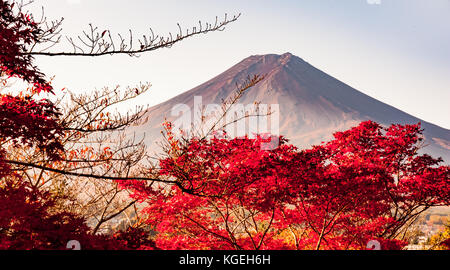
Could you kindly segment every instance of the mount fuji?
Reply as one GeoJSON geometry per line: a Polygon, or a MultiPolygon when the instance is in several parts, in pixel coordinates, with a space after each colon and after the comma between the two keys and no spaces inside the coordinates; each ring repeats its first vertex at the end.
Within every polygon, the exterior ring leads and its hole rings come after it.
{"type": "Polygon", "coordinates": [[[372,120],[384,125],[397,124],[416,124],[420,122],[423,128],[426,146],[423,151],[435,157],[442,157],[447,164],[450,160],[450,130],[429,123],[375,99],[355,89],[318,69],[300,58],[289,53],[279,55],[272,54],[251,56],[243,60],[219,75],[200,85],[169,100],[150,108],[145,112],[149,120],[136,130],[146,133],[146,141],[149,145],[156,140],[161,137],[162,123],[165,118],[172,121],[176,118],[170,115],[172,108],[177,104],[186,104],[192,108],[194,104],[194,96],[201,96],[203,104],[215,103],[220,104],[222,100],[230,97],[236,92],[236,84],[242,82],[250,75],[265,74],[265,78],[255,86],[246,91],[238,102],[245,105],[260,102],[264,104],[279,104],[279,133],[289,139],[290,143],[302,148],[331,139],[334,132],[345,130],[365,120],[372,120]]]}

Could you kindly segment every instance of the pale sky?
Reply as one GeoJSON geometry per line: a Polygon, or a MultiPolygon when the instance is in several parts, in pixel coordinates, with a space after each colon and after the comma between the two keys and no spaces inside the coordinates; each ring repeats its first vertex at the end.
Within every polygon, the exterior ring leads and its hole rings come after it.
{"type": "Polygon", "coordinates": [[[147,80],[153,84],[151,91],[141,98],[137,103],[155,105],[205,82],[250,55],[290,52],[332,76],[377,99],[431,123],[450,129],[450,0],[246,0],[197,0],[183,1],[166,0],[162,1],[146,0],[37,0],[33,8],[45,7],[47,17],[54,18],[65,17],[64,32],[75,37],[91,23],[101,28],[126,34],[129,28],[137,35],[146,34],[149,26],[158,34],[166,34],[170,31],[177,33],[177,22],[186,27],[197,25],[198,20],[214,22],[215,16],[242,13],[242,18],[226,27],[225,31],[201,35],[184,41],[171,48],[147,53],[138,58],[123,56],[106,56],[99,58],[39,57],[36,62],[47,75],[55,76],[54,85],[56,89],[66,87],[74,91],[87,91],[104,86],[134,85],[147,80]]]}

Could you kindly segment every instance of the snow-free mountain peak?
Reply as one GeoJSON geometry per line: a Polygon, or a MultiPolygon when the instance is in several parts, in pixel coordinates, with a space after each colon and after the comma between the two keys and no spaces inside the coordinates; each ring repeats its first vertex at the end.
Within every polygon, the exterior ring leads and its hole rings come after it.
{"type": "Polygon", "coordinates": [[[279,54],[253,55],[246,58],[222,73],[202,84],[167,101],[151,108],[147,111],[148,121],[139,131],[145,130],[147,139],[150,143],[160,137],[161,124],[165,118],[172,120],[171,111],[176,104],[184,104],[193,107],[194,96],[201,96],[203,105],[214,103],[218,104],[235,93],[236,85],[244,81],[248,76],[257,75],[266,75],[265,79],[247,91],[239,102],[245,105],[260,102],[264,104],[279,104],[280,112],[279,125],[281,134],[300,147],[306,147],[330,139],[335,131],[344,130],[356,125],[361,121],[370,119],[385,125],[396,123],[402,124],[409,123],[414,124],[421,122],[425,132],[425,138],[428,145],[425,151],[435,156],[442,156],[447,163],[450,157],[450,131],[417,118],[369,96],[355,89],[318,69],[302,59],[290,53],[279,54]]]}

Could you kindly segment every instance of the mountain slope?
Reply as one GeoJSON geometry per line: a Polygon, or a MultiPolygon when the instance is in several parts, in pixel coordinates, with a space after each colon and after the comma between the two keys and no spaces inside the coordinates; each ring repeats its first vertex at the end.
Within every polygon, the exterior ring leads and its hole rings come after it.
{"type": "Polygon", "coordinates": [[[280,134],[286,136],[292,143],[301,147],[306,147],[331,138],[333,132],[346,129],[357,124],[361,121],[370,119],[385,125],[393,123],[422,123],[427,146],[424,151],[436,156],[442,156],[448,164],[450,156],[450,130],[426,122],[366,95],[330,76],[290,53],[280,55],[271,54],[250,56],[221,74],[203,84],[149,109],[146,113],[150,120],[144,126],[139,128],[139,132],[145,131],[148,144],[160,137],[161,124],[165,118],[172,120],[171,111],[176,104],[188,104],[192,109],[194,96],[202,96],[203,104],[215,103],[220,104],[222,99],[230,97],[236,91],[236,84],[244,81],[247,76],[255,74],[266,74],[266,78],[261,82],[244,94],[238,103],[251,104],[258,101],[264,104],[280,104],[280,134]]]}

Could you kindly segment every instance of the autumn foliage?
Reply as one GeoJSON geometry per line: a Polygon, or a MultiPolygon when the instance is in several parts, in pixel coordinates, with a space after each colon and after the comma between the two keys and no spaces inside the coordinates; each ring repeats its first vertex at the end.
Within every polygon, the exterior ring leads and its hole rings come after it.
{"type": "Polygon", "coordinates": [[[43,75],[33,63],[33,57],[27,53],[28,46],[39,42],[39,37],[42,31],[29,15],[22,12],[15,12],[13,7],[17,4],[2,0],[0,3],[0,60],[1,65],[0,69],[5,76],[12,77],[18,77],[33,85],[33,92],[50,91],[53,89],[43,75]]]}
{"type": "Polygon", "coordinates": [[[365,249],[369,240],[378,240],[384,249],[401,249],[408,243],[400,238],[410,222],[423,211],[431,206],[448,205],[450,185],[448,166],[438,166],[440,160],[418,154],[418,143],[422,140],[420,125],[393,125],[387,129],[374,122],[368,121],[344,132],[337,132],[330,142],[304,150],[299,150],[281,137],[279,147],[272,151],[261,150],[260,146],[264,138],[233,138],[192,139],[184,143],[169,136],[172,151],[168,153],[168,157],[160,161],[160,174],[176,181],[179,185],[147,185],[140,181],[123,183],[123,188],[133,189],[135,198],[149,203],[145,210],[149,218],[147,222],[156,226],[158,247],[164,249],[365,249]]]}
{"type": "Polygon", "coordinates": [[[57,158],[56,152],[63,148],[58,142],[58,137],[61,133],[61,127],[58,126],[57,121],[59,114],[58,109],[49,101],[45,99],[36,99],[34,96],[42,91],[47,92],[51,92],[52,88],[44,76],[33,63],[33,56],[26,54],[27,46],[38,41],[40,30],[28,14],[13,11],[14,4],[10,4],[5,1],[0,1],[0,68],[2,79],[3,87],[5,87],[9,78],[16,77],[32,85],[27,90],[18,95],[14,96],[7,94],[0,94],[0,134],[2,141],[9,138],[13,144],[22,143],[20,144],[36,145],[43,150],[48,152],[50,158],[57,158]]]}
{"type": "Polygon", "coordinates": [[[10,79],[14,77],[20,79],[28,85],[27,89],[16,95],[0,93],[0,249],[66,249],[66,244],[69,240],[76,239],[87,249],[91,248],[100,249],[126,248],[126,244],[121,240],[104,236],[93,235],[84,218],[65,211],[58,211],[54,208],[55,202],[54,195],[29,184],[21,175],[12,169],[6,158],[7,151],[27,147],[36,149],[36,152],[42,152],[45,159],[51,161],[60,160],[64,149],[60,139],[63,135],[63,128],[60,123],[60,111],[50,100],[39,98],[38,94],[42,92],[52,94],[52,88],[41,72],[33,64],[33,57],[27,53],[28,46],[37,42],[41,31],[37,25],[30,16],[14,9],[14,4],[1,0],[0,5],[0,72],[2,85],[0,89],[6,88],[10,79]]]}
{"type": "MultiPolygon", "coordinates": [[[[109,137],[97,141],[98,149],[83,143],[95,133],[126,128],[142,114],[137,113],[135,118],[111,118],[104,112],[108,107],[107,103],[115,104],[136,96],[113,97],[114,92],[96,94],[93,99],[78,98],[78,105],[63,119],[62,108],[48,99],[40,98],[40,94],[54,94],[50,83],[34,64],[28,47],[40,42],[42,30],[30,15],[14,9],[14,4],[4,0],[0,0],[0,90],[6,89],[11,78],[19,79],[28,86],[18,94],[0,93],[0,249],[65,249],[69,240],[78,240],[85,249],[366,249],[370,240],[379,240],[382,249],[403,249],[408,243],[407,232],[418,216],[430,207],[450,205],[450,177],[449,166],[439,165],[443,161],[419,152],[423,138],[420,125],[392,125],[386,128],[370,120],[348,130],[336,133],[331,141],[305,149],[298,149],[281,136],[277,149],[266,151],[260,146],[271,138],[259,135],[255,138],[203,137],[177,138],[170,123],[165,123],[167,139],[163,155],[154,166],[140,165],[145,153],[139,144],[108,145],[109,137]],[[107,198],[96,227],[88,226],[88,215],[72,209],[77,200],[63,202],[70,196],[58,188],[44,188],[47,174],[78,179],[91,179],[109,181],[112,185],[104,185],[112,198],[95,194],[91,197],[96,203],[107,198]],[[121,214],[131,206],[137,202],[142,203],[139,211],[144,217],[136,224],[151,227],[155,236],[137,225],[108,234],[97,233],[100,226],[121,214]],[[120,192],[130,192],[130,202],[123,203],[120,210],[108,208],[120,192]],[[33,169],[39,169],[38,181],[29,181],[27,172],[33,169]],[[21,160],[10,160],[11,155],[21,160]]],[[[448,246],[448,240],[442,244],[448,246]]]]}

